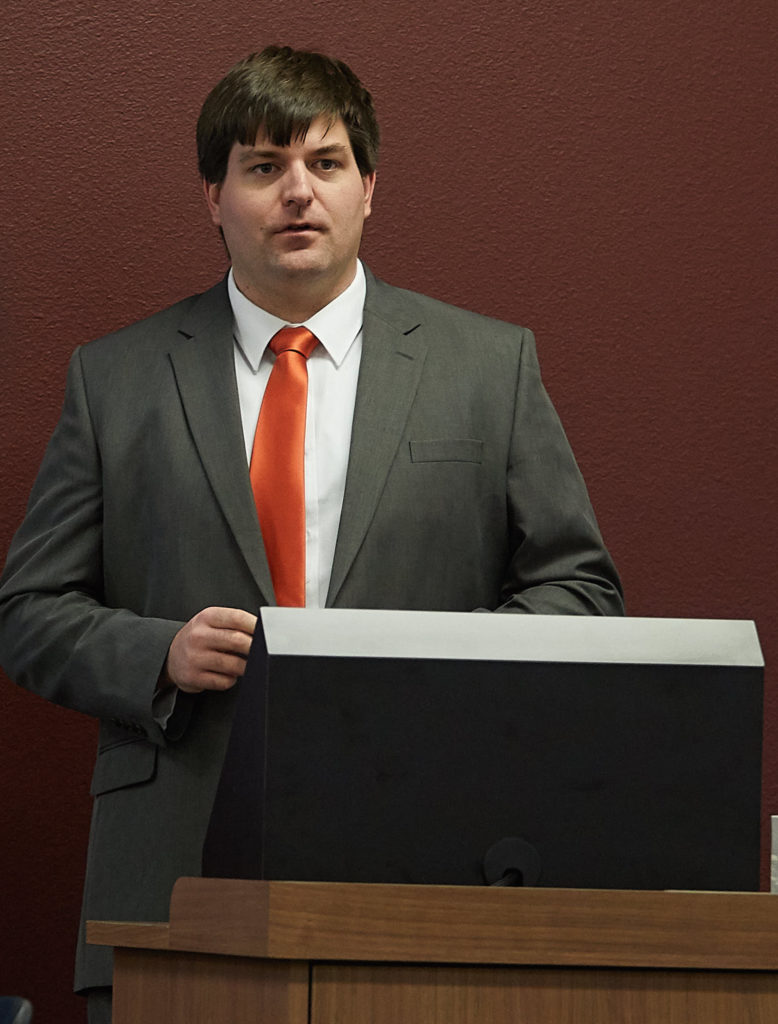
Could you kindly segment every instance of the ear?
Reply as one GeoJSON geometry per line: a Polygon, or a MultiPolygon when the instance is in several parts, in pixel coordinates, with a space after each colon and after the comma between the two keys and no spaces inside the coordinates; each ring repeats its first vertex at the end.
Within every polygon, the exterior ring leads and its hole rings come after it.
{"type": "Polygon", "coordinates": [[[202,184],[205,198],[211,217],[213,224],[221,227],[220,204],[221,184],[215,183],[209,183],[204,178],[202,184]]]}
{"type": "Polygon", "coordinates": [[[376,172],[374,171],[363,177],[364,201],[364,214],[365,218],[369,217],[372,209],[372,199],[376,181],[376,172]]]}

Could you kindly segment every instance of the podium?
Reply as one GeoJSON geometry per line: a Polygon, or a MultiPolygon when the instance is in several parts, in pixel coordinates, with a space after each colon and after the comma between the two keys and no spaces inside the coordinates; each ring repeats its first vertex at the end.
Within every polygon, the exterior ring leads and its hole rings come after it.
{"type": "Polygon", "coordinates": [[[180,878],[173,888],[168,923],[89,922],[87,939],[116,949],[114,1024],[654,1024],[732,1024],[778,1020],[778,902],[758,888],[762,689],[762,659],[753,623],[265,608],[237,699],[233,729],[204,846],[203,878],[180,878]],[[484,885],[531,876],[539,887],[484,885]]]}
{"type": "Polygon", "coordinates": [[[691,893],[226,880],[185,878],[176,883],[167,924],[89,922],[88,941],[115,946],[114,1024],[560,1024],[748,1024],[778,1020],[778,898],[767,893],[691,893]]]}

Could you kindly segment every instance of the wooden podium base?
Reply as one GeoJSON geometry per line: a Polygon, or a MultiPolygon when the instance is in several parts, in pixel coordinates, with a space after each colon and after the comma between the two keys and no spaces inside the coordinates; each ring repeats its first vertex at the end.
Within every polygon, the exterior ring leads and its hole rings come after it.
{"type": "Polygon", "coordinates": [[[240,881],[180,879],[173,893],[170,924],[89,922],[88,941],[115,946],[114,1024],[490,1024],[774,1024],[778,1019],[778,902],[768,893],[671,893],[240,881]]]}

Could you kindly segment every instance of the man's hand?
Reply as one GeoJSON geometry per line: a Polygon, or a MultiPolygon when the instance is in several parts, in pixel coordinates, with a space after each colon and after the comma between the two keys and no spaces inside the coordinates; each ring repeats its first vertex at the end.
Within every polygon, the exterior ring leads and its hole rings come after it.
{"type": "Polygon", "coordinates": [[[256,616],[244,610],[219,607],[210,607],[201,611],[186,623],[175,636],[170,646],[160,682],[163,686],[174,685],[184,692],[195,693],[205,690],[228,690],[245,671],[245,666],[257,620],[256,616]]]}

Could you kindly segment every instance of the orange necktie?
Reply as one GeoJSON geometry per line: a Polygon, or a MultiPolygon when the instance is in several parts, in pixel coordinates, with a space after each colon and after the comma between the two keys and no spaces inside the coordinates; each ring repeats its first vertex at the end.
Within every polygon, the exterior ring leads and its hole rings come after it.
{"type": "Polygon", "coordinates": [[[250,465],[250,477],[277,603],[282,606],[305,606],[305,521],[304,450],[308,380],[306,362],[319,340],[305,327],[285,327],[270,340],[270,347],[277,356],[265,392],[257,424],[250,465]]]}

